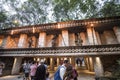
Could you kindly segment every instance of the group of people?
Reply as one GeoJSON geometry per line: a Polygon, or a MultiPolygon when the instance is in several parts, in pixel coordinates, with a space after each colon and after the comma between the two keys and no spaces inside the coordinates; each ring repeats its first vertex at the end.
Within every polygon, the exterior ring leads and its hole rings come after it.
{"type": "MultiPolygon", "coordinates": [[[[23,66],[24,73],[25,75],[25,79],[23,80],[51,80],[51,78],[49,77],[49,73],[47,69],[47,65],[44,64],[44,60],[41,60],[39,64],[37,64],[37,63],[33,61],[32,64],[28,63],[24,63],[23,66]],[[32,79],[29,79],[29,75],[31,78],[32,79]]],[[[53,76],[50,76],[55,78],[53,79],[55,80],[77,80],[78,74],[75,68],[70,64],[68,60],[64,60],[62,65],[60,65],[54,75],[53,73],[53,76]],[[59,74],[59,78],[57,74],[57,72],[59,74]]]]}
{"type": "Polygon", "coordinates": [[[56,78],[56,76],[58,69],[55,73],[54,76],[54,80],[72,80],[77,80],[78,74],[75,68],[70,64],[68,60],[64,60],[63,64],[59,66],[61,67],[57,68],[59,69],[59,72],[60,78],[58,78],[60,79],[56,78]]]}
{"type": "Polygon", "coordinates": [[[32,64],[28,62],[26,62],[23,64],[23,72],[24,72],[24,76],[26,76],[24,77],[24,80],[50,80],[48,79],[49,73],[47,72],[47,65],[44,64],[44,60],[42,59],[39,64],[37,62],[33,61],[32,64]],[[29,78],[29,77],[31,77],[29,78]],[[30,79],[31,78],[31,79],[30,79]]]}

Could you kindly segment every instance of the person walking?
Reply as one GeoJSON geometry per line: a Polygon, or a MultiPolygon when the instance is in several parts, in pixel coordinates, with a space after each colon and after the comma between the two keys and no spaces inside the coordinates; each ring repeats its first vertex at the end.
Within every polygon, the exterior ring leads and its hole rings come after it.
{"type": "Polygon", "coordinates": [[[68,60],[64,60],[64,61],[60,69],[60,76],[62,80],[63,80],[63,77],[66,71],[66,67],[69,65],[69,61],[68,60]]]}
{"type": "Polygon", "coordinates": [[[72,65],[68,65],[70,66],[67,66],[66,71],[63,77],[63,80],[74,80],[73,68],[72,65]]]}
{"type": "Polygon", "coordinates": [[[31,66],[30,67],[30,74],[31,80],[35,80],[35,75],[37,67],[37,63],[34,61],[33,61],[31,66]]]}
{"type": "Polygon", "coordinates": [[[3,69],[5,66],[6,65],[2,62],[0,62],[0,75],[1,77],[3,73],[3,69]]]}
{"type": "Polygon", "coordinates": [[[78,77],[78,73],[76,69],[75,68],[74,66],[73,68],[73,72],[74,80],[79,80],[77,79],[78,77]]]}
{"type": "Polygon", "coordinates": [[[68,60],[64,60],[62,65],[60,65],[54,75],[54,80],[63,80],[63,77],[65,73],[67,65],[69,64],[69,61],[68,60]]]}
{"type": "Polygon", "coordinates": [[[44,60],[42,59],[41,58],[40,64],[37,68],[35,76],[35,80],[46,80],[46,68],[44,64],[44,60]]]}
{"type": "Polygon", "coordinates": [[[46,72],[46,80],[50,80],[51,78],[48,76],[50,75],[49,72],[46,72]]]}
{"type": "Polygon", "coordinates": [[[29,79],[30,67],[30,63],[28,61],[26,64],[25,62],[23,66],[25,77],[25,79],[23,80],[31,80],[29,79]]]}

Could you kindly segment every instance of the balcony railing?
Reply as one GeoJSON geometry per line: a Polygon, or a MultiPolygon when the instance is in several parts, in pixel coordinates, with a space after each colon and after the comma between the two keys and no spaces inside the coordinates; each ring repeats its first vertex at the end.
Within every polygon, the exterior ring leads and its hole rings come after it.
{"type": "Polygon", "coordinates": [[[6,49],[0,49],[0,56],[32,56],[30,57],[35,56],[83,56],[92,55],[90,56],[97,55],[95,56],[102,55],[115,55],[120,54],[120,44],[111,44],[109,45],[95,45],[79,46],[71,46],[67,47],[69,46],[65,47],[52,47],[36,48],[22,48],[6,49]]]}

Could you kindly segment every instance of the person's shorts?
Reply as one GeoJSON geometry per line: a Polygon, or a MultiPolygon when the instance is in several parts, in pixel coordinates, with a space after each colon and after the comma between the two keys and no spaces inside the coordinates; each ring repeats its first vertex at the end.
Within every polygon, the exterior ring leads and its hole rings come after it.
{"type": "Polygon", "coordinates": [[[29,77],[29,73],[25,73],[25,77],[29,77]]]}

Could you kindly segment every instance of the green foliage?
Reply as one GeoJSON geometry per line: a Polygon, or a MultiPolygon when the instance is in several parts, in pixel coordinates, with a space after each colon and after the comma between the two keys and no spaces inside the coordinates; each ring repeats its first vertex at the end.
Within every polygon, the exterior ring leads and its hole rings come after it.
{"type": "Polygon", "coordinates": [[[101,13],[103,17],[115,16],[119,16],[120,12],[120,4],[118,4],[114,1],[116,0],[113,0],[109,2],[105,2],[104,5],[101,10],[101,13]]]}
{"type": "MultiPolygon", "coordinates": [[[[16,26],[18,26],[29,25],[45,23],[65,21],[72,20],[84,19],[89,18],[105,17],[114,16],[119,16],[120,12],[120,5],[117,1],[116,3],[117,0],[100,0],[102,1],[94,0],[25,0],[24,2],[20,0],[2,0],[1,4],[2,3],[4,3],[9,5],[11,10],[14,12],[16,12],[16,14],[3,15],[5,14],[0,15],[0,21],[2,22],[7,21],[7,25],[8,24],[12,24],[10,25],[13,26],[15,25],[10,23],[12,22],[11,21],[15,20],[15,19],[19,20],[19,25],[16,26]],[[7,18],[8,20],[5,19],[7,18]],[[9,21],[10,21],[9,23],[8,22],[9,21]]],[[[0,5],[1,6],[3,7],[3,5],[0,5]]]]}
{"type": "Polygon", "coordinates": [[[0,12],[0,24],[1,22],[5,22],[5,21],[7,18],[6,14],[4,12],[0,12]]]}
{"type": "Polygon", "coordinates": [[[116,69],[114,69],[114,71],[112,73],[114,77],[116,77],[120,78],[120,59],[118,59],[117,62],[116,69]]]}

